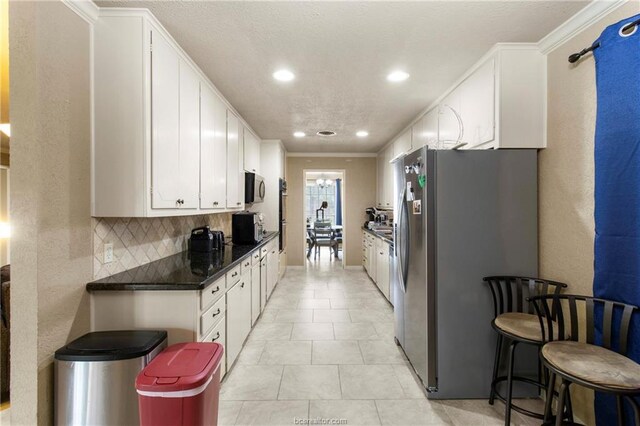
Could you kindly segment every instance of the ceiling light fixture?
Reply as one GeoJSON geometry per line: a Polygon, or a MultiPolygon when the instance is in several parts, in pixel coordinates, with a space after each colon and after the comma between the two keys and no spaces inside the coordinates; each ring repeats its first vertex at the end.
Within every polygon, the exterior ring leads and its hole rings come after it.
{"type": "Polygon", "coordinates": [[[387,80],[393,82],[398,82],[403,81],[409,78],[409,74],[403,71],[398,70],[393,72],[392,72],[387,76],[387,80]]]}
{"type": "Polygon", "coordinates": [[[273,73],[273,78],[279,81],[287,82],[292,80],[296,77],[295,76],[291,71],[284,69],[277,71],[273,73]]]}
{"type": "Polygon", "coordinates": [[[305,137],[306,135],[305,133],[300,131],[297,131],[293,133],[294,137],[298,138],[305,137]]]}
{"type": "Polygon", "coordinates": [[[356,134],[357,137],[366,137],[370,134],[366,131],[362,130],[361,131],[357,131],[356,134]]]}

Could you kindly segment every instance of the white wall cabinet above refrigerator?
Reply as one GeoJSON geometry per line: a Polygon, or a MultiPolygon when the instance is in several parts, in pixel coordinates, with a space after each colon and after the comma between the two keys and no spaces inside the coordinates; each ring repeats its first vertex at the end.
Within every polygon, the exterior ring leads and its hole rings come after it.
{"type": "Polygon", "coordinates": [[[534,44],[498,44],[432,105],[426,114],[416,120],[411,128],[411,139],[409,143],[406,130],[393,141],[396,156],[408,153],[424,146],[436,149],[447,149],[462,143],[467,144],[461,149],[546,148],[546,58],[534,44]]]}
{"type": "Polygon", "coordinates": [[[248,172],[256,173],[260,174],[260,157],[261,153],[260,140],[247,129],[245,127],[244,132],[244,138],[243,142],[244,146],[244,170],[248,172]]]}
{"type": "Polygon", "coordinates": [[[92,142],[92,215],[98,217],[144,217],[200,214],[209,211],[233,211],[244,208],[244,159],[243,128],[249,136],[248,164],[259,164],[259,141],[207,78],[148,10],[102,8],[94,27],[94,136],[92,142]],[[227,109],[232,122],[227,124],[227,109]]]}

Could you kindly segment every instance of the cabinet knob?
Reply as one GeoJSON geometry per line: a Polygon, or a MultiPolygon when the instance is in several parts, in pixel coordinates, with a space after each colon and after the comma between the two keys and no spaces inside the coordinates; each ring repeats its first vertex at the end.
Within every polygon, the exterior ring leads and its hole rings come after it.
{"type": "Polygon", "coordinates": [[[214,206],[218,206],[219,204],[219,202],[215,201],[213,203],[214,206]]]}
{"type": "Polygon", "coordinates": [[[180,205],[184,204],[184,200],[183,199],[179,199],[175,202],[180,205]]]}
{"type": "Polygon", "coordinates": [[[212,342],[214,342],[218,339],[220,338],[220,332],[217,332],[215,337],[213,339],[212,337],[212,342]]]}
{"type": "Polygon", "coordinates": [[[232,277],[234,277],[238,275],[238,272],[234,272],[232,275],[232,277]]]}
{"type": "Polygon", "coordinates": [[[237,202],[236,205],[241,205],[241,202],[237,202]]]}
{"type": "Polygon", "coordinates": [[[211,294],[214,294],[220,290],[219,286],[216,286],[216,289],[213,290],[212,289],[211,294]]]}
{"type": "Polygon", "coordinates": [[[212,317],[214,317],[220,314],[221,312],[220,308],[218,308],[217,312],[213,313],[212,317]]]}
{"type": "Polygon", "coordinates": [[[244,288],[245,287],[245,283],[243,281],[241,284],[241,288],[244,288]]]}

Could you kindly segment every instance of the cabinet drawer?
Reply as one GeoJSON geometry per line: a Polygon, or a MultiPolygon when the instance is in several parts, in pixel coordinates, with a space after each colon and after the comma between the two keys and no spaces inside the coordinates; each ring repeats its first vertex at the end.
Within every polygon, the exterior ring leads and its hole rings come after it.
{"type": "MultiPolygon", "coordinates": [[[[222,320],[204,337],[199,341],[204,342],[213,342],[221,344],[226,349],[226,322],[223,317],[222,320]]],[[[220,363],[221,379],[226,373],[226,354],[224,354],[220,363]]]]}
{"type": "Polygon", "coordinates": [[[269,248],[267,246],[260,248],[260,254],[261,258],[265,256],[266,256],[269,251],[269,248]]]}
{"type": "Polygon", "coordinates": [[[200,325],[201,335],[206,334],[212,326],[219,322],[221,318],[224,318],[225,310],[226,306],[225,302],[225,298],[220,298],[217,302],[201,315],[200,320],[200,325]]]}
{"type": "Polygon", "coordinates": [[[243,275],[249,273],[250,273],[252,265],[252,261],[251,257],[247,257],[241,261],[241,265],[240,274],[243,275]]]}
{"type": "Polygon", "coordinates": [[[200,309],[204,310],[225,293],[226,288],[225,283],[225,277],[220,278],[203,290],[201,291],[200,298],[200,309]]]}
{"type": "Polygon", "coordinates": [[[251,258],[252,266],[254,266],[259,265],[261,256],[260,251],[261,250],[257,250],[252,253],[251,258]]]}
{"type": "Polygon", "coordinates": [[[229,289],[236,283],[240,280],[241,274],[241,265],[238,265],[235,267],[226,274],[226,288],[229,289]]]}

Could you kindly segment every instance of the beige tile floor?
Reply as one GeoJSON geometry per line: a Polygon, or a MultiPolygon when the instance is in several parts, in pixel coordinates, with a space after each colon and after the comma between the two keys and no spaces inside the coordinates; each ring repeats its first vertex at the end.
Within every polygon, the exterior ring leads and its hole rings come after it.
{"type": "MultiPolygon", "coordinates": [[[[308,421],[337,419],[336,424],[357,425],[503,425],[503,406],[500,402],[491,407],[486,400],[456,400],[436,401],[427,399],[402,351],[394,344],[393,309],[362,270],[344,270],[338,262],[311,264],[305,269],[289,269],[274,291],[262,315],[249,337],[235,365],[224,380],[221,391],[219,425],[285,425],[304,424],[308,421]]],[[[513,413],[512,425],[535,425],[538,421],[513,413]]],[[[527,401],[531,404],[540,405],[540,401],[527,401]]]]}

